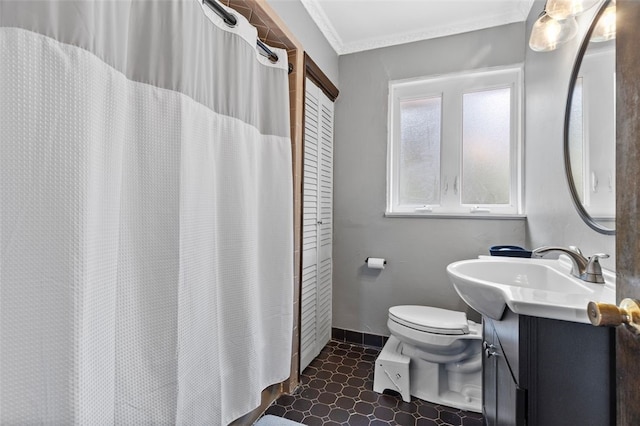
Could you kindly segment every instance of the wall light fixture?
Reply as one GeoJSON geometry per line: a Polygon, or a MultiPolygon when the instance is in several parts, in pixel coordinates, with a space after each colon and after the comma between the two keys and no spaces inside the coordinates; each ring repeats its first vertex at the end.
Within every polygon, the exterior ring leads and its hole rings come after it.
{"type": "MultiPolygon", "coordinates": [[[[599,3],[602,0],[547,0],[545,8],[533,26],[529,41],[529,45],[532,50],[539,52],[546,52],[554,50],[575,37],[578,31],[578,25],[575,17],[599,3]]],[[[616,27],[615,22],[616,0],[612,0],[606,10],[601,16],[592,36],[592,41],[604,41],[615,38],[616,27]]]]}

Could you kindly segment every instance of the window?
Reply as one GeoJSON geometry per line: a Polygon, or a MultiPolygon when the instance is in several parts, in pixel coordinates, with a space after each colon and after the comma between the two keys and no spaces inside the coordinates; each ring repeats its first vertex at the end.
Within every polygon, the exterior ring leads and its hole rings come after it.
{"type": "Polygon", "coordinates": [[[574,88],[570,115],[568,140],[569,156],[572,176],[580,201],[591,216],[599,220],[612,220],[615,216],[615,182],[616,178],[615,147],[615,51],[606,45],[599,48],[591,48],[583,58],[579,74],[574,88]]]}
{"type": "Polygon", "coordinates": [[[512,68],[443,76],[407,81],[390,81],[387,212],[388,216],[397,215],[516,215],[521,213],[521,68],[512,68]]]}

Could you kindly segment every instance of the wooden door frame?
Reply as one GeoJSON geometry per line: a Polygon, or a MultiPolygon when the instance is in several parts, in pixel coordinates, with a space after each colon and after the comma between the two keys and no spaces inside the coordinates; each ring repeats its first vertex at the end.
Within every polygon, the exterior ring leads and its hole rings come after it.
{"type": "Polygon", "coordinates": [[[305,77],[307,77],[315,83],[325,94],[332,102],[335,102],[339,94],[338,88],[334,85],[330,79],[312,59],[305,51],[304,55],[305,77]]]}
{"type": "MultiPolygon", "coordinates": [[[[616,263],[617,285],[616,296],[618,304],[625,297],[640,299],[640,50],[637,45],[640,38],[640,3],[636,0],[617,0],[616,74],[616,163],[617,167],[616,180],[616,263]]],[[[616,331],[616,385],[617,425],[640,425],[640,364],[636,358],[640,353],[640,338],[633,335],[626,327],[618,327],[616,331]]]]}

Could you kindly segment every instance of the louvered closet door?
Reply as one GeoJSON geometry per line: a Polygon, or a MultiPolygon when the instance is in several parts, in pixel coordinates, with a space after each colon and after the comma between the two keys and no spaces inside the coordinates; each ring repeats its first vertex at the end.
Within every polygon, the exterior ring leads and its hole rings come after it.
{"type": "Polygon", "coordinates": [[[313,82],[306,79],[303,190],[303,255],[302,271],[300,371],[304,370],[331,338],[332,288],[332,200],[333,178],[333,104],[313,82]]]}

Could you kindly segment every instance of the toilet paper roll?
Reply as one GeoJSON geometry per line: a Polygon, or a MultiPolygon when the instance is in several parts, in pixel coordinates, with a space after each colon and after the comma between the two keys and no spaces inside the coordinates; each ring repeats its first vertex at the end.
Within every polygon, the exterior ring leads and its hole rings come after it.
{"type": "Polygon", "coordinates": [[[368,257],[366,263],[367,261],[367,267],[371,269],[384,269],[385,267],[386,260],[383,258],[378,258],[368,257]]]}

